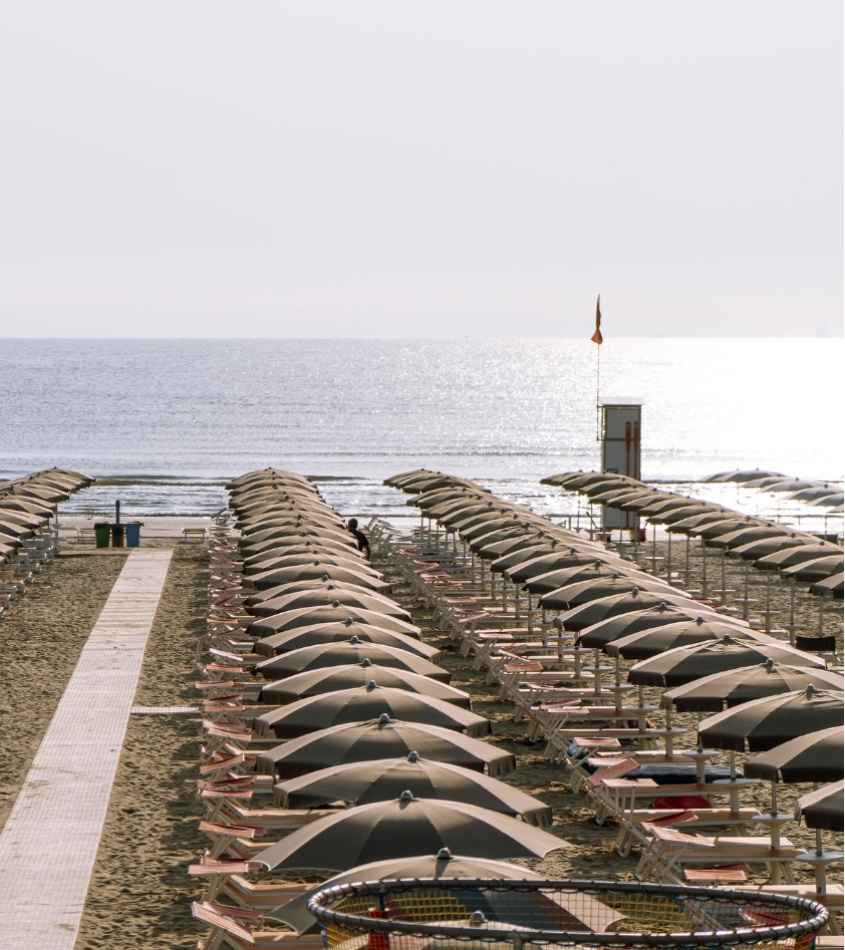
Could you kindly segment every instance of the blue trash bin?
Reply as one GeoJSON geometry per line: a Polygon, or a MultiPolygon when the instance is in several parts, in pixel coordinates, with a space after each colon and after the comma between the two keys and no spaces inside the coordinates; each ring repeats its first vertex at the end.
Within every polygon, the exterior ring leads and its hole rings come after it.
{"type": "Polygon", "coordinates": [[[126,547],[140,547],[140,529],[143,523],[139,522],[129,522],[125,524],[125,529],[126,547]]]}

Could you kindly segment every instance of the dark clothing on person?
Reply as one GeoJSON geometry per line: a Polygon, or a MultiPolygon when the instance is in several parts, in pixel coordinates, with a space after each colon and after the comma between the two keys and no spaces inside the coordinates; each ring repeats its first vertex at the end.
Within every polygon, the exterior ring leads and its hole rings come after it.
{"type": "Polygon", "coordinates": [[[369,542],[365,534],[359,529],[352,529],[351,532],[355,538],[357,543],[357,547],[359,551],[369,553],[370,549],[369,542]]]}

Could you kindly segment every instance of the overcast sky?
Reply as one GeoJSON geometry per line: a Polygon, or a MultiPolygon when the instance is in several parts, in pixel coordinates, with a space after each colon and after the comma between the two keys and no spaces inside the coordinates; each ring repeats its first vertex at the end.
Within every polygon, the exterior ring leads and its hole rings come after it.
{"type": "Polygon", "coordinates": [[[215,0],[31,0],[5,4],[0,33],[0,189],[0,336],[467,336],[590,337],[597,293],[601,293],[604,335],[842,335],[843,318],[843,5],[841,0],[509,0],[329,0],[222,2],[215,0]]]}

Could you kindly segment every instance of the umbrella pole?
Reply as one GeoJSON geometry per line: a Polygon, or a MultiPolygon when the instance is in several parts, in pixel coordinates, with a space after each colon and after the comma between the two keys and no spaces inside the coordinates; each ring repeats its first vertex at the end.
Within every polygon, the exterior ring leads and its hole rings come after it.
{"type": "Polygon", "coordinates": [[[743,607],[743,619],[748,622],[749,616],[749,583],[750,561],[746,559],[745,564],[744,602],[743,607]]]}
{"type": "Polygon", "coordinates": [[[767,634],[771,632],[771,617],[772,613],[771,608],[771,579],[772,575],[770,571],[767,573],[766,596],[766,609],[765,614],[766,618],[765,627],[765,631],[767,634]]]}
{"type": "Polygon", "coordinates": [[[726,581],[726,554],[723,548],[721,555],[721,581],[720,602],[722,606],[726,605],[727,596],[726,581]]]}
{"type": "Polygon", "coordinates": [[[790,594],[790,609],[788,630],[790,643],[791,646],[795,646],[795,632],[796,628],[795,621],[795,597],[796,583],[794,578],[789,578],[790,594]]]}
{"type": "Polygon", "coordinates": [[[819,607],[820,605],[819,613],[818,634],[819,638],[823,636],[823,614],[825,602],[825,595],[821,595],[819,598],[819,607]]]}
{"type": "Polygon", "coordinates": [[[667,545],[666,568],[666,572],[667,580],[672,578],[671,557],[672,551],[671,547],[672,543],[672,537],[671,533],[667,533],[667,545]]]}

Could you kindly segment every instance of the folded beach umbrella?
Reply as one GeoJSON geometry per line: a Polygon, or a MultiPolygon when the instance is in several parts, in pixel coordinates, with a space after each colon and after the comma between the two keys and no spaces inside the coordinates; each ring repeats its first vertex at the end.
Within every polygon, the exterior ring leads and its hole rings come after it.
{"type": "Polygon", "coordinates": [[[634,665],[628,673],[629,682],[637,685],[673,688],[711,674],[739,668],[759,665],[768,659],[801,667],[810,667],[824,669],[824,662],[816,657],[776,641],[741,640],[727,634],[717,641],[708,641],[675,648],[634,665]]]}
{"type": "Polygon", "coordinates": [[[37,515],[17,509],[7,509],[0,498],[0,520],[6,523],[36,530],[45,526],[48,522],[48,517],[44,515],[37,515]]]}
{"type": "Polygon", "coordinates": [[[41,515],[48,518],[56,515],[56,505],[38,501],[35,499],[29,499],[23,498],[12,492],[4,494],[0,498],[0,504],[4,510],[23,511],[36,515],[41,515]]]}
{"type": "Polygon", "coordinates": [[[407,788],[415,797],[464,802],[522,819],[531,825],[550,826],[553,819],[551,808],[539,800],[506,783],[460,766],[425,759],[413,751],[406,756],[357,762],[312,772],[274,785],[276,804],[286,808],[309,808],[327,806],[334,802],[342,802],[349,806],[396,799],[407,788]]]}
{"type": "Polygon", "coordinates": [[[539,603],[542,608],[556,610],[570,610],[582,605],[619,594],[628,593],[634,589],[651,592],[656,595],[665,594],[676,597],[690,597],[682,592],[655,578],[650,579],[644,575],[635,576],[625,575],[612,575],[608,577],[600,577],[561,587],[544,594],[540,598],[539,603]]]}
{"type": "Polygon", "coordinates": [[[699,723],[699,737],[703,746],[740,751],[763,752],[790,739],[816,731],[842,725],[845,708],[842,692],[830,690],[817,690],[811,685],[804,690],[753,700],[711,716],[699,723]]]}
{"type": "Polygon", "coordinates": [[[435,726],[391,719],[385,713],[376,719],[357,723],[342,724],[292,739],[257,756],[256,768],[259,773],[274,775],[283,780],[318,770],[351,762],[406,756],[414,750],[423,758],[449,763],[496,777],[513,771],[516,766],[514,755],[491,744],[456,731],[435,726]]]}
{"type": "Polygon", "coordinates": [[[403,633],[412,637],[419,637],[419,628],[401,619],[384,613],[342,603],[336,597],[329,606],[289,609],[254,622],[250,627],[251,634],[259,638],[272,635],[281,631],[321,623],[344,622],[349,617],[362,622],[403,633]]]}
{"type": "Polygon", "coordinates": [[[322,818],[292,832],[255,857],[268,870],[297,869],[341,869],[374,861],[432,853],[445,846],[472,856],[497,859],[544,856],[553,850],[570,846],[562,839],[507,816],[468,804],[416,798],[408,791],[395,800],[364,805],[322,818]]]}
{"type": "Polygon", "coordinates": [[[680,712],[716,712],[764,697],[803,690],[810,684],[815,688],[841,692],[843,688],[843,679],[840,673],[824,669],[780,663],[768,658],[765,662],[754,666],[733,669],[704,676],[664,692],[659,705],[667,709],[672,706],[680,712]]]}
{"type": "Polygon", "coordinates": [[[482,738],[491,732],[490,720],[462,708],[424,694],[413,693],[406,690],[378,686],[373,679],[365,686],[352,689],[344,689],[307,698],[269,710],[254,720],[253,729],[260,736],[274,735],[280,739],[295,738],[340,724],[374,720],[383,713],[396,720],[433,725],[482,738]]]}
{"type": "Polygon", "coordinates": [[[616,638],[606,644],[605,651],[609,656],[618,656],[628,660],[642,660],[657,656],[677,647],[722,640],[726,635],[735,639],[772,640],[764,634],[758,634],[746,624],[716,615],[700,615],[695,618],[686,619],[629,634],[623,637],[616,638]]]}
{"type": "Polygon", "coordinates": [[[304,554],[312,554],[318,556],[323,553],[348,557],[356,557],[356,548],[345,541],[328,540],[318,535],[298,535],[289,537],[273,538],[252,547],[245,548],[243,544],[239,545],[245,567],[250,567],[277,553],[304,554]]]}
{"type": "Polygon", "coordinates": [[[320,924],[307,908],[308,902],[319,891],[332,886],[355,882],[410,879],[448,879],[519,880],[542,880],[541,875],[515,864],[487,859],[453,855],[448,848],[443,848],[434,855],[390,859],[362,865],[336,875],[309,890],[304,894],[266,913],[266,919],[282,922],[292,928],[298,935],[320,932],[320,924]]]}
{"type": "Polygon", "coordinates": [[[300,627],[274,634],[256,642],[253,649],[255,653],[267,657],[290,652],[299,648],[319,645],[323,646],[333,643],[348,643],[353,636],[360,642],[386,645],[407,651],[435,663],[442,659],[442,653],[439,649],[413,637],[385,628],[354,621],[353,617],[347,619],[344,623],[320,624],[300,627]]]}
{"type": "Polygon", "coordinates": [[[694,499],[681,495],[669,493],[660,493],[652,501],[644,505],[640,504],[633,508],[630,503],[623,505],[623,509],[636,510],[643,517],[653,520],[659,520],[660,516],[671,511],[684,510],[697,505],[707,505],[708,503],[700,499],[694,499]]]}
{"type": "Polygon", "coordinates": [[[33,529],[23,525],[0,519],[0,539],[6,538],[5,543],[9,544],[16,540],[20,542],[28,538],[33,537],[35,533],[33,529]]]}
{"type": "Polygon", "coordinates": [[[259,702],[270,705],[287,704],[308,696],[314,696],[342,689],[360,688],[373,680],[379,685],[431,696],[467,709],[471,708],[470,696],[464,691],[434,679],[410,671],[378,666],[366,659],[358,663],[312,670],[268,683],[260,689],[259,702]]]}
{"type": "Polygon", "coordinates": [[[655,630],[661,627],[682,622],[694,621],[700,616],[709,621],[717,619],[719,615],[696,602],[687,603],[684,607],[662,602],[645,609],[618,614],[594,623],[581,629],[577,642],[579,646],[601,649],[611,642],[617,639],[646,630],[655,630]]]}
{"type": "Polygon", "coordinates": [[[672,595],[634,588],[628,592],[592,601],[561,613],[558,618],[566,631],[579,631],[600,621],[625,613],[643,610],[663,604],[693,610],[696,615],[702,612],[702,605],[688,597],[677,594],[672,595]]]}
{"type": "MultiPolygon", "coordinates": [[[[845,781],[841,780],[822,787],[799,798],[796,804],[795,813],[795,820],[803,819],[808,828],[822,829],[843,832],[843,804],[845,800],[845,781]]],[[[821,851],[821,847],[817,847],[817,851],[821,851]]]]}
{"type": "Polygon", "coordinates": [[[408,670],[447,683],[452,676],[449,671],[405,650],[371,642],[363,642],[354,636],[344,643],[321,644],[296,649],[258,662],[253,668],[254,674],[275,680],[313,669],[357,663],[367,658],[372,664],[408,670]]]}
{"type": "Polygon", "coordinates": [[[324,541],[332,541],[341,545],[345,544],[350,547],[355,547],[355,541],[350,533],[337,530],[331,530],[319,525],[312,526],[303,520],[301,524],[256,526],[256,530],[243,537],[239,543],[239,547],[244,554],[251,554],[267,548],[274,542],[278,543],[285,540],[309,538],[324,541]]]}

